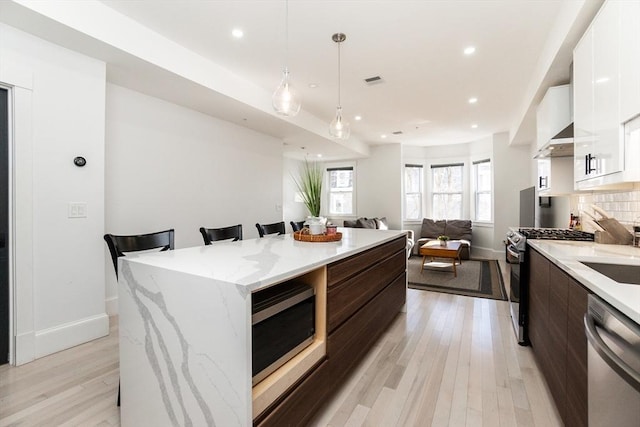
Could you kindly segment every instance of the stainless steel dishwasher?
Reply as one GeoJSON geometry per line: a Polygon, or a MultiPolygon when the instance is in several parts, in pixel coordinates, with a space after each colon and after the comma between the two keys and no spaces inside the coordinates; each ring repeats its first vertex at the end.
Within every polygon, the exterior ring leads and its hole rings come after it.
{"type": "Polygon", "coordinates": [[[626,427],[640,427],[640,326],[597,296],[589,295],[588,310],[585,316],[585,328],[588,341],[588,387],[589,427],[609,426],[626,427]]]}

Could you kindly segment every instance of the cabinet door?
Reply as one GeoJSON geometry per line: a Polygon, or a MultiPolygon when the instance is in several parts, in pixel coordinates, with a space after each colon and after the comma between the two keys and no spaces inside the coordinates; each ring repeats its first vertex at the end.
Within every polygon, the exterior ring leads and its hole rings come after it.
{"type": "Polygon", "coordinates": [[[569,289],[568,290],[569,280],[567,275],[554,264],[550,264],[549,271],[549,293],[548,328],[549,350],[548,354],[550,366],[547,381],[550,390],[553,396],[559,413],[566,425],[570,425],[566,412],[566,405],[567,395],[566,391],[567,347],[567,309],[569,289]]]}
{"type": "Polygon", "coordinates": [[[569,289],[567,331],[567,383],[566,387],[567,395],[567,419],[571,421],[571,425],[578,426],[588,426],[588,388],[587,365],[587,341],[584,328],[584,316],[587,310],[587,301],[589,292],[573,279],[569,278],[569,289]]]}
{"type": "Polygon", "coordinates": [[[538,174],[537,187],[540,192],[544,192],[550,188],[551,159],[547,158],[543,159],[539,159],[537,162],[538,170],[538,174]]]}
{"type": "Polygon", "coordinates": [[[640,114],[640,2],[635,1],[620,2],[620,105],[620,115],[619,122],[623,123],[640,114]]]}
{"type": "Polygon", "coordinates": [[[575,181],[581,181],[588,178],[587,163],[584,158],[592,152],[594,138],[593,117],[593,32],[591,27],[585,34],[575,49],[573,56],[574,63],[573,72],[574,90],[573,94],[574,110],[574,177],[575,181]]]}
{"type": "Polygon", "coordinates": [[[540,367],[545,377],[549,377],[549,337],[548,333],[549,303],[549,261],[537,252],[533,250],[529,250],[529,337],[533,351],[540,367]]]}
{"type": "Polygon", "coordinates": [[[621,159],[622,150],[621,143],[621,129],[619,121],[619,60],[619,44],[620,18],[618,1],[611,1],[605,3],[596,18],[593,25],[593,81],[594,107],[593,114],[594,130],[597,137],[594,144],[593,153],[596,169],[594,176],[605,175],[621,171],[623,166],[621,159]]]}

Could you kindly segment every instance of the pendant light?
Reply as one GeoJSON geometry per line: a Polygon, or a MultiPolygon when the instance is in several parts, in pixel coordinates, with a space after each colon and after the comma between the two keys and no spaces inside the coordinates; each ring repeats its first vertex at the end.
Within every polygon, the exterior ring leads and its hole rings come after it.
{"type": "Polygon", "coordinates": [[[341,78],[340,74],[341,70],[340,57],[340,44],[346,40],[346,35],[342,33],[337,33],[332,35],[332,40],[338,44],[338,104],[335,117],[329,126],[329,132],[331,136],[337,139],[346,140],[349,138],[350,132],[350,128],[349,123],[345,121],[342,115],[341,98],[341,78]]]}
{"type": "Polygon", "coordinates": [[[295,116],[299,113],[301,105],[299,96],[297,92],[290,82],[290,74],[286,64],[288,61],[288,0],[286,2],[286,18],[285,27],[286,31],[285,60],[285,66],[283,70],[283,76],[280,85],[277,87],[272,96],[272,104],[274,109],[278,114],[291,117],[295,116]]]}

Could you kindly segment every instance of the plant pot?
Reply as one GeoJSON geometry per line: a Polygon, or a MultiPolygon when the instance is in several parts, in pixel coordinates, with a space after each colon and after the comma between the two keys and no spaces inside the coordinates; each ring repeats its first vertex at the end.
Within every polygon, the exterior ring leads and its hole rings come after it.
{"type": "Polygon", "coordinates": [[[442,246],[446,247],[447,245],[447,241],[445,240],[440,240],[439,243],[440,241],[440,246],[442,246]]]}

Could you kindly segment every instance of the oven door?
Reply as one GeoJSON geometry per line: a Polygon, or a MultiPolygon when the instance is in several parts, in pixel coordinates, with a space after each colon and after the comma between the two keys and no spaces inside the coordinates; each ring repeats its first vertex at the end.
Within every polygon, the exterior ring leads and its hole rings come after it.
{"type": "Polygon", "coordinates": [[[506,255],[507,261],[510,265],[510,288],[509,297],[511,317],[513,325],[519,344],[526,345],[525,327],[526,319],[526,308],[522,300],[526,291],[523,274],[524,272],[524,253],[519,251],[513,245],[508,244],[506,248],[506,255]]]}

